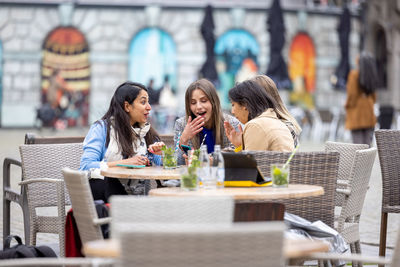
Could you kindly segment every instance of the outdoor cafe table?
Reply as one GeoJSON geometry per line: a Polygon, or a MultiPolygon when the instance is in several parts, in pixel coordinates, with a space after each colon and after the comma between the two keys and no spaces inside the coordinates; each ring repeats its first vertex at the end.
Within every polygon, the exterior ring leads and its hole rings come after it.
{"type": "Polygon", "coordinates": [[[180,179],[180,168],[172,169],[165,169],[161,166],[147,166],[149,167],[139,168],[115,167],[111,167],[106,170],[102,170],[101,175],[108,177],[124,179],[136,179],[157,180],[180,179]]]}
{"type": "Polygon", "coordinates": [[[230,196],[234,198],[236,202],[245,201],[267,201],[277,199],[285,199],[309,197],[323,195],[324,191],[323,187],[315,185],[299,184],[289,184],[288,188],[261,187],[228,187],[212,190],[200,189],[196,191],[185,191],[178,187],[173,187],[159,188],[150,190],[149,195],[154,196],[206,196],[230,196]]]}
{"type": "MultiPolygon", "coordinates": [[[[327,252],[329,249],[329,244],[320,240],[300,239],[299,240],[295,239],[285,238],[284,245],[284,256],[289,259],[292,258],[298,258],[305,257],[313,253],[318,252],[327,252]]],[[[106,240],[101,240],[91,241],[84,244],[83,249],[84,254],[89,257],[104,257],[117,258],[120,254],[120,248],[118,240],[108,239],[106,240]]]]}

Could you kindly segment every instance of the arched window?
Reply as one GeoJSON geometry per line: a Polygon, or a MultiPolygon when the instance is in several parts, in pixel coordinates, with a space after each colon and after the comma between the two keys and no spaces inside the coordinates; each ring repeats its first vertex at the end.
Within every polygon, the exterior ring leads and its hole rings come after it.
{"type": "Polygon", "coordinates": [[[309,35],[305,33],[298,33],[293,39],[290,47],[289,58],[289,76],[292,81],[294,86],[294,90],[311,93],[313,93],[315,89],[315,50],[313,42],[309,35]]]}
{"type": "Polygon", "coordinates": [[[163,86],[165,77],[168,77],[170,86],[175,90],[176,88],[176,46],[171,36],[164,30],[157,28],[145,28],[137,33],[132,40],[129,50],[129,73],[128,77],[132,81],[141,83],[147,86],[152,78],[153,80],[153,89],[158,90],[163,86]]]}
{"type": "Polygon", "coordinates": [[[48,123],[52,126],[60,127],[71,126],[80,126],[88,124],[88,115],[89,107],[88,102],[90,86],[90,77],[89,48],[85,37],[80,31],[73,27],[58,27],[49,33],[43,44],[42,75],[42,103],[51,106],[56,112],[54,120],[48,123]]]}
{"type": "Polygon", "coordinates": [[[233,29],[224,33],[217,39],[214,50],[216,57],[216,65],[220,83],[219,87],[221,102],[223,108],[229,108],[228,91],[236,82],[240,82],[257,73],[259,68],[257,59],[259,52],[259,46],[255,38],[247,31],[239,29],[233,29]]]}

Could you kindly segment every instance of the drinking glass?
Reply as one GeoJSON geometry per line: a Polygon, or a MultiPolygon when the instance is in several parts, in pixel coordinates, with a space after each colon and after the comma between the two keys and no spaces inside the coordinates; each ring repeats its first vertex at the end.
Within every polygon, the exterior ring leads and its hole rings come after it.
{"type": "Polygon", "coordinates": [[[194,191],[198,190],[198,179],[196,171],[196,167],[186,167],[186,166],[181,169],[181,189],[182,189],[186,191],[194,191]]]}
{"type": "Polygon", "coordinates": [[[272,164],[271,167],[272,187],[288,187],[290,174],[290,169],[289,164],[284,167],[284,164],[272,164]]]}
{"type": "Polygon", "coordinates": [[[175,150],[171,147],[163,150],[162,149],[163,167],[166,169],[173,169],[177,167],[177,154],[175,150]]]}

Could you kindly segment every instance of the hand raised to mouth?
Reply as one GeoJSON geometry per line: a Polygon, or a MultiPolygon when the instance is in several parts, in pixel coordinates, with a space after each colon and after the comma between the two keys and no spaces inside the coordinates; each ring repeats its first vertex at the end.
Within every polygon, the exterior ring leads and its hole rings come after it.
{"type": "Polygon", "coordinates": [[[180,145],[187,145],[188,141],[191,139],[202,130],[205,122],[204,123],[204,118],[201,116],[197,116],[193,121],[191,116],[189,116],[188,120],[180,139],[180,145]]]}

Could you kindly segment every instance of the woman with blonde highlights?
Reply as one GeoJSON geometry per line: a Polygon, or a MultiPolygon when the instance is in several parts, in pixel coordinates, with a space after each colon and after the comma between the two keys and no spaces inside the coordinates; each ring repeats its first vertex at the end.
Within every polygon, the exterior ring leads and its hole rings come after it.
{"type": "Polygon", "coordinates": [[[299,136],[302,130],[300,126],[294,117],[290,113],[283,102],[280,96],[276,85],[273,80],[269,77],[265,75],[258,75],[250,79],[256,82],[264,88],[267,92],[270,95],[274,98],[277,105],[275,111],[278,118],[285,123],[285,124],[289,129],[292,135],[294,140],[295,146],[297,145],[299,136]]]}

